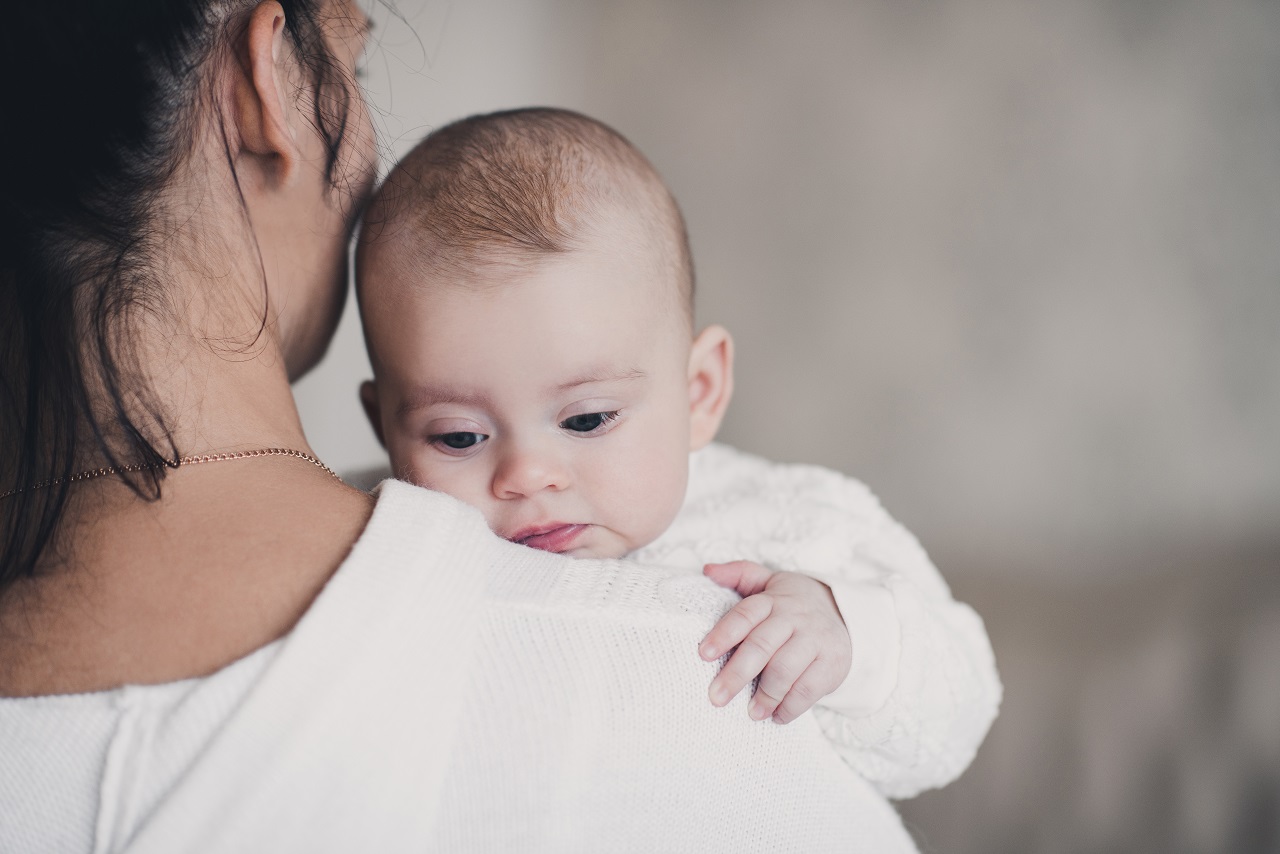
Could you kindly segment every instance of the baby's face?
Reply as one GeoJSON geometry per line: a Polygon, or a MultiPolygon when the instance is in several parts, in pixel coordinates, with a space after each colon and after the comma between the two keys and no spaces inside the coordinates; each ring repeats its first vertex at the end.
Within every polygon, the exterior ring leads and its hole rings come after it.
{"type": "Polygon", "coordinates": [[[506,267],[451,286],[397,289],[396,308],[367,320],[380,364],[375,387],[366,390],[365,402],[380,430],[396,476],[453,495],[482,511],[492,529],[505,539],[577,557],[618,557],[655,539],[671,522],[683,501],[691,443],[690,332],[674,298],[653,282],[655,266],[631,254],[588,247],[565,254],[549,256],[522,268],[506,267]]]}

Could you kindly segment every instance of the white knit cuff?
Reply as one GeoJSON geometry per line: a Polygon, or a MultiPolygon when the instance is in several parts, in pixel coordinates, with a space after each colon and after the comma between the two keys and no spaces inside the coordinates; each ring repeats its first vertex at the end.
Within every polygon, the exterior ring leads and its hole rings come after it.
{"type": "Polygon", "coordinates": [[[830,588],[850,636],[852,651],[852,662],[848,676],[836,690],[819,701],[821,705],[849,717],[861,717],[880,710],[896,686],[901,646],[900,639],[900,626],[892,593],[880,583],[814,576],[830,588]]]}

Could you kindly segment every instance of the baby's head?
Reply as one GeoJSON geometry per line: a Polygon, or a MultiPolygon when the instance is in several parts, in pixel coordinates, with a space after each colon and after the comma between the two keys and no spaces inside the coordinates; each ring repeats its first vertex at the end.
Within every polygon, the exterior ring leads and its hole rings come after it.
{"type": "Polygon", "coordinates": [[[649,162],[618,133],[580,114],[552,109],[526,109],[463,119],[429,135],[389,174],[366,215],[357,253],[357,290],[375,380],[361,387],[362,402],[398,477],[450,494],[480,509],[494,531],[510,540],[579,557],[618,557],[652,541],[669,526],[684,498],[689,452],[712,441],[732,391],[732,343],[726,331],[714,325],[693,336],[693,275],[684,224],[676,203],[649,162]]]}

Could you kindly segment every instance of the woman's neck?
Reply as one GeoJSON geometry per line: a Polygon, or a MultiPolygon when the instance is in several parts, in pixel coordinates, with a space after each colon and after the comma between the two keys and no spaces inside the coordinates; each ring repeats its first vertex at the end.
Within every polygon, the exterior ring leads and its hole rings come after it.
{"type": "MultiPolygon", "coordinates": [[[[98,691],[126,683],[155,683],[208,674],[288,632],[343,560],[371,514],[372,500],[302,460],[260,456],[168,471],[159,501],[144,501],[113,476],[73,484],[68,510],[43,573],[6,589],[0,599],[0,696],[98,691]]],[[[165,408],[177,450],[184,455],[280,447],[309,452],[281,356],[272,335],[265,333],[252,351],[221,353],[196,336],[166,341],[167,361],[156,357],[157,348],[138,347],[154,398],[165,408]]]]}
{"type": "MultiPolygon", "coordinates": [[[[129,331],[130,351],[148,397],[160,412],[165,431],[180,454],[201,454],[261,447],[287,447],[309,452],[290,386],[286,355],[282,349],[282,319],[267,298],[262,269],[246,260],[255,256],[251,246],[224,246],[217,254],[233,259],[217,267],[208,262],[169,265],[163,272],[169,309],[141,319],[129,331]]],[[[195,247],[185,247],[174,253],[177,258],[193,258],[195,247]]],[[[201,234],[206,229],[191,227],[188,231],[201,234]]]]}
{"type": "Polygon", "coordinates": [[[285,447],[310,452],[280,354],[273,348],[248,358],[234,358],[212,353],[197,354],[186,369],[163,384],[157,384],[157,392],[167,401],[176,445],[182,454],[198,454],[266,447],[285,447]]]}

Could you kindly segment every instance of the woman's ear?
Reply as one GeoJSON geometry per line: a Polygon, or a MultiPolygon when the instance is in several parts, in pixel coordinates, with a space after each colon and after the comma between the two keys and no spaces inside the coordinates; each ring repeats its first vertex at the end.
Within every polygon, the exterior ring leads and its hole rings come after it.
{"type": "Polygon", "coordinates": [[[691,420],[690,450],[698,450],[713,440],[721,424],[733,392],[733,341],[727,330],[720,325],[712,325],[703,330],[693,341],[689,363],[689,389],[691,420]]]}
{"type": "Polygon", "coordinates": [[[278,177],[283,180],[292,173],[301,156],[296,129],[296,111],[291,108],[287,53],[284,40],[285,12],[277,0],[266,0],[254,8],[238,45],[237,56],[239,71],[232,94],[234,118],[238,132],[241,151],[272,160],[278,177]]]}
{"type": "Polygon", "coordinates": [[[363,381],[360,386],[359,393],[362,406],[373,430],[383,448],[387,448],[382,427],[381,412],[377,394],[376,386],[374,381],[363,381]]]}

